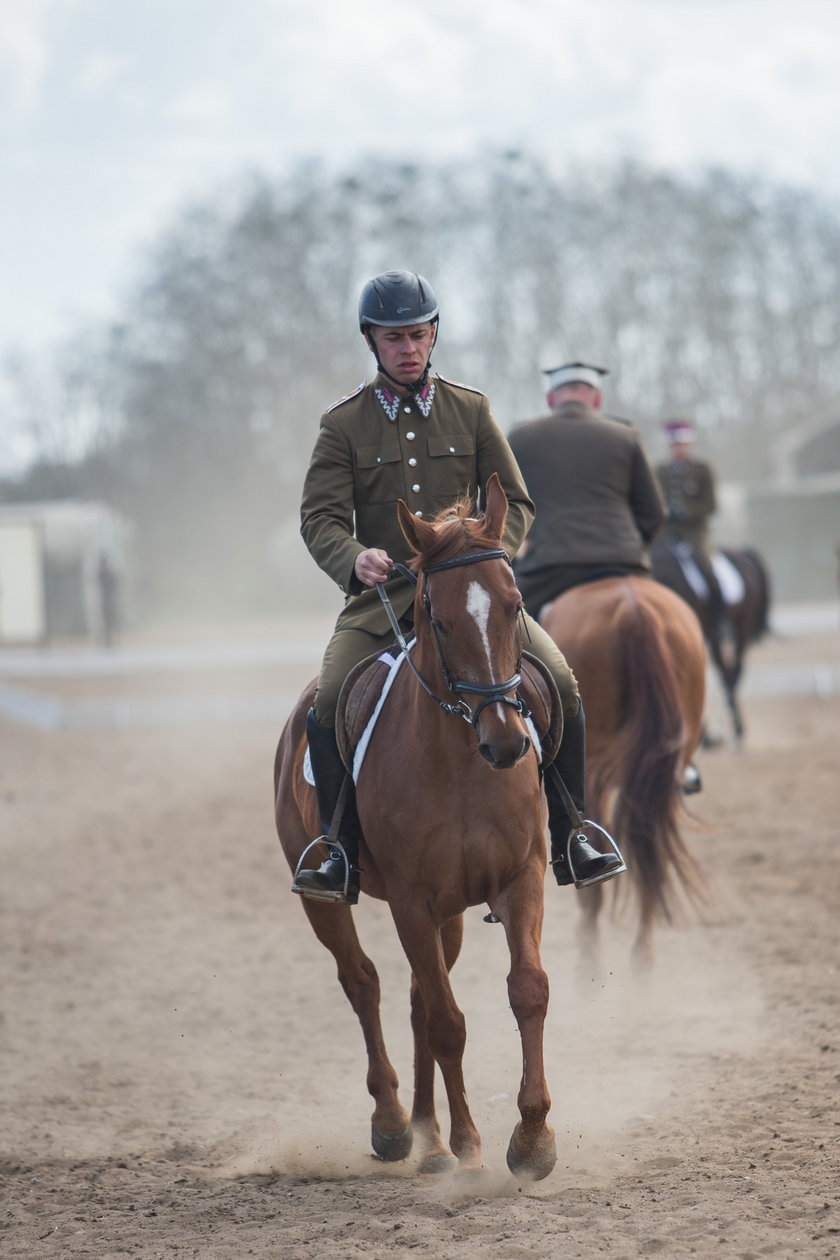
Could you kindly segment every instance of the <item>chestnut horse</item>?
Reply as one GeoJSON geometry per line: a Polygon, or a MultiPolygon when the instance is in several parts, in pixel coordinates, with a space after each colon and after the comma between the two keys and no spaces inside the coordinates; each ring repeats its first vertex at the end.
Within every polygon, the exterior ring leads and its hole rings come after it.
{"type": "MultiPolygon", "coordinates": [[[[510,1170],[537,1179],[547,1176],[556,1161],[555,1136],[546,1121],[550,1100],[544,1075],[543,1034],[549,988],[540,957],[546,847],[537,760],[517,695],[521,650],[519,593],[501,541],[508,503],[495,473],[487,483],[486,513],[473,520],[466,499],[430,523],[414,516],[402,501],[398,505],[400,526],[415,555],[418,588],[415,605],[416,645],[409,658],[425,686],[404,660],[378,719],[357,778],[357,806],[364,836],[359,859],[362,893],[387,901],[411,970],[411,1018],[415,1047],[413,1110],[410,1119],[399,1100],[397,1075],[387,1056],[380,1022],[378,977],[372,961],[362,951],[349,905],[301,899],[316,936],[336,959],[339,980],[361,1024],[368,1056],[367,1086],[373,1098],[372,1146],[381,1159],[402,1160],[416,1143],[422,1172],[448,1167],[454,1154],[463,1168],[480,1166],[480,1139],[468,1106],[463,1075],[465,1022],[452,993],[448,974],[460,953],[465,908],[486,903],[505,928],[511,961],[507,994],[521,1034],[523,1065],[518,1101],[520,1115],[507,1151],[510,1170]],[[449,1150],[443,1143],[434,1105],[435,1063],[441,1070],[450,1112],[449,1150]]],[[[303,693],[281,736],[275,765],[276,819],[281,844],[292,870],[319,827],[315,790],[304,781],[305,718],[314,696],[314,684],[303,693]]]]}
{"type": "MultiPolygon", "coordinates": [[[[539,620],[564,653],[577,678],[586,714],[587,812],[602,821],[617,840],[625,859],[638,900],[639,923],[634,952],[637,962],[648,965],[653,959],[652,931],[657,912],[669,919],[675,882],[696,902],[702,898],[703,882],[700,870],[685,844],[680,828],[686,790],[698,790],[691,761],[702,735],[706,660],[702,631],[697,618],[680,596],[643,575],[597,579],[566,591],[543,609],[539,620]]],[[[584,916],[580,938],[586,951],[594,955],[597,949],[597,928],[603,893],[597,884],[581,893],[584,916]]]]}

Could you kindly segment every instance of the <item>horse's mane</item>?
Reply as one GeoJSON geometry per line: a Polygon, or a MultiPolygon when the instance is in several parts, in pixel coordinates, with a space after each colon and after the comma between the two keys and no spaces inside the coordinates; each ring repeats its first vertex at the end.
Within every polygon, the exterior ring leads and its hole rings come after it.
{"type": "Polygon", "coordinates": [[[453,504],[436,515],[431,522],[435,529],[431,545],[412,559],[409,566],[416,571],[470,551],[489,550],[500,547],[500,540],[487,531],[485,513],[475,514],[475,502],[466,494],[458,498],[453,504]]]}

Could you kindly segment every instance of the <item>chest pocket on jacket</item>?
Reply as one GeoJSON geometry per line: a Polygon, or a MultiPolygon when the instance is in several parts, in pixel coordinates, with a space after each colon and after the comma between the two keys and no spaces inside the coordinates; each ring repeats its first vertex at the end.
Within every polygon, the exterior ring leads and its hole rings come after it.
{"type": "Polygon", "coordinates": [[[430,471],[436,494],[447,497],[467,492],[475,496],[477,485],[476,451],[474,438],[470,435],[461,433],[429,435],[427,442],[427,449],[431,462],[430,471]]]}
{"type": "Polygon", "coordinates": [[[360,501],[370,503],[380,503],[398,500],[403,494],[403,474],[400,448],[398,441],[386,441],[374,445],[360,446],[356,453],[357,480],[356,495],[360,501]]]}

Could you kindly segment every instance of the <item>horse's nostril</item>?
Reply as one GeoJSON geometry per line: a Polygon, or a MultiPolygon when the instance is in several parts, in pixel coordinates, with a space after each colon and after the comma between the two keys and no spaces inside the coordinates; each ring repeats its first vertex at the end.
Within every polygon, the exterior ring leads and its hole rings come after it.
{"type": "Polygon", "coordinates": [[[507,769],[516,764],[525,754],[530,746],[530,741],[524,737],[520,744],[517,748],[502,748],[487,742],[479,743],[479,751],[482,757],[495,769],[507,769]]]}

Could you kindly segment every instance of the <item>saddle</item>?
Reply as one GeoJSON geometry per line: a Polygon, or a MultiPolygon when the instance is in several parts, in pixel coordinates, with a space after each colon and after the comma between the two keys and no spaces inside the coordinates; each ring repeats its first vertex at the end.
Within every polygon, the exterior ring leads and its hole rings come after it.
{"type": "MultiPolygon", "coordinates": [[[[336,710],[336,734],[339,751],[345,766],[350,773],[354,772],[357,750],[365,736],[369,737],[373,720],[385,686],[401,666],[402,657],[395,645],[392,651],[373,655],[364,659],[350,671],[341,689],[336,710]]],[[[563,720],[561,703],[555,682],[542,662],[527,652],[523,652],[520,668],[521,682],[517,693],[523,701],[539,738],[542,752],[541,765],[544,770],[555,758],[562,738],[563,720]]]]}
{"type": "MultiPolygon", "coordinates": [[[[743,576],[730,558],[720,549],[714,549],[708,554],[712,573],[718,585],[720,595],[725,605],[730,607],[740,604],[746,596],[746,586],[743,576]]],[[[697,560],[697,551],[693,544],[687,541],[680,541],[669,545],[669,549],[677,561],[687,583],[702,604],[709,604],[711,594],[706,576],[697,560]]]]}

